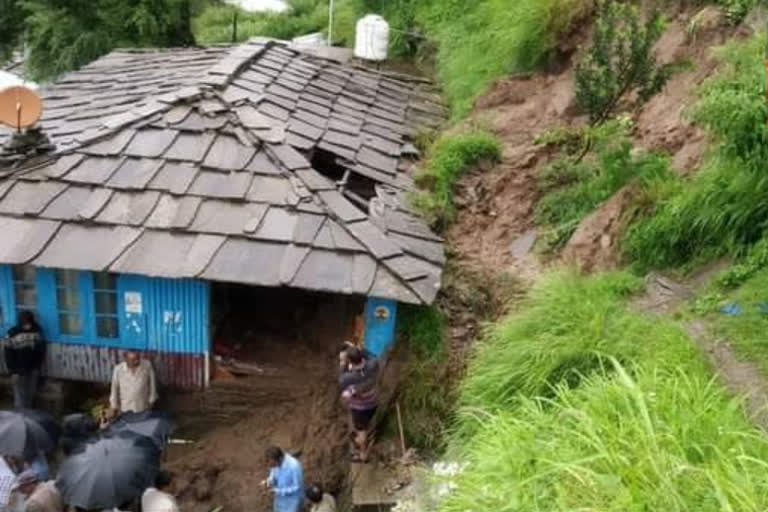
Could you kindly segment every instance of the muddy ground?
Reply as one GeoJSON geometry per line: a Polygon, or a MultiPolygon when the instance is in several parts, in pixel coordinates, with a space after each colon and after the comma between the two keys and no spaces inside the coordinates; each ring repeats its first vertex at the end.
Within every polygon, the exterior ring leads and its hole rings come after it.
{"type": "Polygon", "coordinates": [[[297,324],[293,318],[276,322],[281,312],[268,308],[249,316],[242,316],[230,326],[227,336],[234,337],[257,374],[241,377],[218,375],[210,390],[203,393],[175,396],[169,405],[178,423],[178,429],[173,436],[196,441],[191,445],[171,446],[166,466],[179,474],[180,500],[185,511],[206,512],[219,505],[229,512],[252,512],[271,509],[271,498],[258,485],[268,472],[264,452],[271,443],[298,454],[304,466],[307,482],[318,482],[332,490],[340,489],[348,472],[346,416],[338,400],[337,375],[337,350],[342,340],[352,335],[356,309],[344,299],[324,297],[311,304],[302,304],[303,316],[297,324]]]}

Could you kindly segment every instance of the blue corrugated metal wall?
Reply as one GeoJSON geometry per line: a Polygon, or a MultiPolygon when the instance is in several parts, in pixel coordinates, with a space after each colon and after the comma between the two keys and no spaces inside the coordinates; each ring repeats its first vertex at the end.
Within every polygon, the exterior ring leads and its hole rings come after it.
{"type": "MultiPolygon", "coordinates": [[[[78,278],[80,305],[79,310],[83,323],[82,335],[75,336],[64,335],[59,329],[56,282],[54,269],[37,268],[35,281],[37,293],[36,315],[47,340],[65,345],[77,345],[83,348],[136,349],[165,354],[184,356],[189,355],[207,356],[210,346],[209,319],[210,285],[204,281],[184,279],[178,280],[132,275],[118,275],[116,284],[119,337],[112,339],[99,338],[96,333],[93,280],[88,272],[82,272],[78,278]]],[[[9,327],[16,323],[17,316],[12,267],[7,265],[0,265],[0,336],[4,335],[9,327]]]]}

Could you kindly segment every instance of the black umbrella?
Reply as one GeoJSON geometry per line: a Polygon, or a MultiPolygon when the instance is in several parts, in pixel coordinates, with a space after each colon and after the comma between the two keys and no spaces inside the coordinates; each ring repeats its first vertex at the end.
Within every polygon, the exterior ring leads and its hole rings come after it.
{"type": "Polygon", "coordinates": [[[42,453],[48,453],[56,449],[61,430],[53,416],[45,412],[25,409],[10,411],[0,411],[0,455],[13,456],[28,458],[32,458],[42,453]]]}
{"type": "Polygon", "coordinates": [[[109,427],[110,431],[115,432],[128,431],[149,438],[159,450],[163,450],[167,444],[171,429],[170,423],[164,414],[154,411],[146,411],[139,413],[129,412],[121,414],[109,427]]]}
{"type": "Polygon", "coordinates": [[[159,467],[159,452],[150,439],[128,432],[102,434],[81,446],[61,463],[57,485],[66,504],[87,509],[105,509],[118,507],[140,496],[143,491],[152,484],[159,467]]]}

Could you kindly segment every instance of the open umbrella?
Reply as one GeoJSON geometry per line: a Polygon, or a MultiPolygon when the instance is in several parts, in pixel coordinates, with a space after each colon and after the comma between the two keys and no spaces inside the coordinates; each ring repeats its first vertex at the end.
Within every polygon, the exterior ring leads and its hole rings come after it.
{"type": "Polygon", "coordinates": [[[48,453],[56,449],[61,430],[53,416],[45,412],[26,409],[21,409],[10,411],[0,411],[0,455],[30,458],[36,457],[41,453],[48,453]]]}
{"type": "Polygon", "coordinates": [[[116,432],[128,431],[149,438],[159,450],[163,450],[167,444],[171,429],[170,423],[167,419],[164,414],[154,411],[147,411],[139,413],[129,412],[121,414],[109,427],[109,431],[116,432]]]}
{"type": "Polygon", "coordinates": [[[79,447],[76,452],[65,459],[60,466],[57,484],[65,504],[86,509],[105,509],[118,507],[141,495],[144,490],[152,484],[159,467],[159,452],[150,439],[128,432],[104,433],[79,447]]]}

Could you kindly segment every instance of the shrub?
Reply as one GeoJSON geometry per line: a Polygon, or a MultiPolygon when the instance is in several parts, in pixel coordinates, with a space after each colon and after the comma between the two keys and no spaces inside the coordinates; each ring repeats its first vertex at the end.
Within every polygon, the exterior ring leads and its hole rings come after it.
{"type": "Polygon", "coordinates": [[[725,288],[734,288],[744,283],[761,270],[768,267],[768,239],[764,235],[762,239],[749,249],[742,259],[735,264],[730,266],[717,280],[718,284],[725,288]]]}
{"type": "Polygon", "coordinates": [[[694,260],[741,252],[762,237],[768,220],[768,179],[763,166],[768,159],[768,130],[766,126],[765,77],[763,62],[765,35],[743,42],[730,43],[718,52],[718,56],[726,65],[723,71],[703,85],[692,115],[694,120],[709,129],[715,141],[715,150],[701,171],[677,193],[659,204],[652,216],[642,217],[628,231],[624,245],[627,257],[644,267],[660,267],[681,265],[694,260]]]}
{"type": "Polygon", "coordinates": [[[501,145],[495,137],[485,132],[474,132],[468,134],[443,136],[434,143],[430,149],[425,170],[418,178],[419,182],[426,186],[427,191],[417,194],[414,198],[415,205],[424,212],[430,222],[440,227],[444,227],[455,218],[455,209],[453,201],[454,186],[461,175],[484,159],[498,161],[501,157],[501,145]]]}
{"type": "Polygon", "coordinates": [[[657,11],[652,12],[641,26],[638,8],[630,4],[619,3],[612,0],[600,0],[597,5],[597,15],[593,44],[576,68],[576,101],[583,110],[589,114],[592,123],[604,122],[615,110],[621,99],[631,92],[635,92],[639,102],[645,102],[662,89],[670,75],[670,68],[656,63],[653,46],[662,34],[665,26],[661,14],[657,11]]]}
{"type": "Polygon", "coordinates": [[[645,153],[638,156],[633,155],[633,148],[630,136],[631,124],[620,120],[575,132],[555,134],[544,138],[545,142],[554,142],[564,148],[566,154],[547,167],[538,177],[538,183],[542,196],[536,207],[536,220],[549,228],[545,238],[549,249],[559,249],[567,242],[582,220],[603,202],[632,180],[639,179],[642,186],[669,177],[667,157],[654,153],[645,153]]]}

